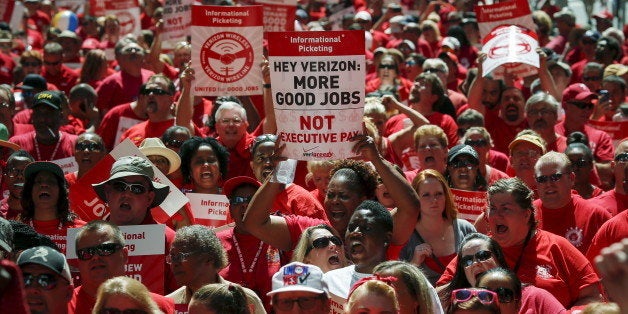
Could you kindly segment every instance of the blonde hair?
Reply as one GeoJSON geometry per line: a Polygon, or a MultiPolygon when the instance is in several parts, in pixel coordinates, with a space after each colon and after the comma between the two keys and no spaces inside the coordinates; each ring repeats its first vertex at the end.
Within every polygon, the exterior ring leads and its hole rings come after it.
{"type": "Polygon", "coordinates": [[[123,276],[119,276],[110,279],[101,284],[97,292],[96,302],[92,312],[94,314],[100,313],[104,308],[108,298],[114,295],[124,296],[132,300],[138,307],[140,309],[152,314],[161,314],[161,311],[151,297],[149,290],[140,282],[129,277],[123,276]]]}
{"type": "Polygon", "coordinates": [[[356,304],[358,297],[364,294],[369,295],[375,295],[383,297],[389,299],[394,304],[395,312],[399,312],[399,306],[397,298],[396,293],[393,287],[382,281],[376,279],[372,279],[367,281],[352,291],[347,302],[345,306],[345,312],[350,313],[352,309],[356,304]]]}
{"type": "Polygon", "coordinates": [[[432,136],[436,137],[443,148],[447,148],[449,143],[446,135],[444,131],[439,126],[431,124],[427,124],[429,125],[424,125],[420,127],[415,131],[414,136],[414,143],[418,148],[418,143],[421,138],[428,136],[432,136]]]}
{"type": "Polygon", "coordinates": [[[330,160],[313,160],[307,162],[307,168],[308,172],[306,175],[305,180],[308,184],[313,180],[314,172],[327,170],[331,178],[331,171],[334,166],[335,162],[336,161],[330,160]]]}
{"type": "MultiPolygon", "coordinates": [[[[312,235],[315,230],[321,229],[329,231],[332,235],[336,236],[340,239],[342,239],[336,230],[329,226],[324,224],[315,226],[311,226],[304,230],[299,239],[299,240],[294,249],[292,259],[293,262],[298,262],[310,264],[311,262],[306,262],[307,254],[309,254],[308,250],[311,250],[310,243],[312,240],[312,235]]],[[[340,262],[342,267],[346,266],[348,264],[344,253],[344,249],[341,245],[339,250],[343,251],[339,255],[340,262]]]]}

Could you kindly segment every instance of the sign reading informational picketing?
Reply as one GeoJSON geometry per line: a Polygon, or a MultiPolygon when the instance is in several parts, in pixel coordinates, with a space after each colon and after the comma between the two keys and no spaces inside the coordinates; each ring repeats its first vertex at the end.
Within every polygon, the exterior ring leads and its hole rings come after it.
{"type": "Polygon", "coordinates": [[[589,120],[588,124],[592,127],[605,132],[610,136],[613,141],[614,148],[615,146],[616,148],[620,141],[628,136],[628,121],[603,121],[589,120]]]}
{"type": "Polygon", "coordinates": [[[166,0],[163,8],[164,10],[163,16],[164,24],[164,29],[162,35],[162,40],[166,41],[175,42],[186,40],[186,37],[190,35],[191,19],[191,15],[190,13],[193,0],[166,0]]]}
{"type": "Polygon", "coordinates": [[[516,0],[490,4],[492,5],[476,5],[475,10],[481,37],[484,38],[496,27],[506,25],[515,25],[532,30],[536,27],[533,21],[530,6],[527,0],[516,0]]]}
{"type": "Polygon", "coordinates": [[[141,31],[140,18],[140,10],[138,0],[108,0],[104,2],[104,8],[106,15],[112,15],[116,16],[120,24],[120,35],[132,34],[139,35],[141,31]]]}
{"type": "MultiPolygon", "coordinates": [[[[159,224],[152,225],[141,225],[119,226],[123,234],[125,241],[125,246],[128,251],[128,260],[125,266],[126,276],[133,278],[141,282],[152,292],[164,295],[164,279],[165,229],[165,225],[159,224]]],[[[80,228],[71,228],[67,230],[67,251],[66,255],[69,261],[77,259],[76,250],[76,236],[80,228]]]]}
{"type": "Polygon", "coordinates": [[[201,6],[193,5],[192,10],[192,67],[196,74],[196,78],[193,82],[192,93],[197,96],[252,95],[262,94],[262,82],[261,63],[263,59],[263,39],[261,35],[263,31],[262,6],[245,6],[241,7],[227,6],[201,6]]]}
{"type": "Polygon", "coordinates": [[[468,221],[473,224],[480,215],[486,211],[488,205],[486,192],[478,191],[468,191],[455,189],[451,189],[452,193],[454,197],[455,205],[458,211],[458,218],[464,219],[468,221]]]}
{"type": "Polygon", "coordinates": [[[524,77],[536,74],[540,65],[539,54],[535,51],[538,47],[538,37],[533,31],[514,25],[508,26],[500,26],[496,28],[487,36],[483,40],[482,52],[486,53],[487,57],[482,65],[483,69],[483,76],[487,76],[490,72],[495,79],[503,78],[506,74],[510,74],[516,77],[524,77]]]}
{"type": "Polygon", "coordinates": [[[330,31],[328,32],[274,32],[268,34],[270,71],[274,106],[278,130],[278,135],[286,146],[285,153],[288,158],[303,160],[341,159],[353,157],[352,147],[355,143],[350,140],[362,131],[362,121],[365,86],[365,50],[364,31],[330,31]]]}
{"type": "Polygon", "coordinates": [[[64,173],[65,174],[72,173],[78,171],[78,165],[74,156],[66,157],[66,158],[50,161],[60,166],[64,173]]]}
{"type": "MultiPolygon", "coordinates": [[[[143,158],[147,157],[128,139],[119,144],[95,166],[75,183],[70,191],[69,196],[71,207],[76,214],[84,221],[90,221],[96,219],[105,219],[109,214],[109,210],[104,201],[100,199],[94,190],[92,184],[99,183],[108,179],[112,165],[117,160],[125,156],[138,156],[143,158]]],[[[184,194],[157,168],[151,163],[155,176],[154,181],[170,186],[170,191],[166,199],[157,207],[152,209],[153,218],[158,222],[162,223],[174,214],[185,205],[188,201],[184,194]]]]}
{"type": "Polygon", "coordinates": [[[294,31],[294,23],[296,15],[297,0],[255,0],[256,4],[263,4],[263,19],[264,31],[267,32],[294,31]]]}
{"type": "Polygon", "coordinates": [[[197,193],[186,193],[186,195],[189,199],[193,215],[197,224],[213,227],[218,227],[229,223],[229,199],[224,195],[197,193]]]}

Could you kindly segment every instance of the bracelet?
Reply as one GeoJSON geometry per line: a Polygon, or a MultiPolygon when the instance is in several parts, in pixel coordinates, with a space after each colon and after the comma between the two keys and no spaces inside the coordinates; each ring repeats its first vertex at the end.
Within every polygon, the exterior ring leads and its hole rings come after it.
{"type": "Polygon", "coordinates": [[[271,84],[269,83],[267,84],[263,84],[263,88],[271,88],[271,84]]]}

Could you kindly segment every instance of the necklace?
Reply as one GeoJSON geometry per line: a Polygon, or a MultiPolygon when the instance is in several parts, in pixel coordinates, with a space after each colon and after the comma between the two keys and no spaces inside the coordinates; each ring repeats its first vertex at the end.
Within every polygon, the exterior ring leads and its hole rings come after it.
{"type": "MultiPolygon", "coordinates": [[[[40,150],[39,148],[39,144],[36,138],[36,134],[33,134],[33,138],[34,140],[37,158],[37,161],[44,161],[41,156],[40,150]]],[[[59,133],[59,137],[57,141],[56,145],[49,159],[50,160],[54,160],[54,158],[60,145],[61,140],[62,136],[62,133],[59,133]]]]}
{"type": "Polygon", "coordinates": [[[248,269],[246,268],[244,259],[235,233],[233,235],[233,241],[238,255],[242,270],[243,274],[252,273],[254,269],[258,259],[261,253],[262,249],[264,243],[261,240],[256,254],[252,263],[248,269]]]}

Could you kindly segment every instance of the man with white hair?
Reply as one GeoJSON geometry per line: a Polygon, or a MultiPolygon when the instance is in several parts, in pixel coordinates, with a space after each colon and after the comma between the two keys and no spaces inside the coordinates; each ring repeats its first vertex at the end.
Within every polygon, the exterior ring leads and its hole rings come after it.
{"type": "Polygon", "coordinates": [[[233,177],[240,176],[244,176],[255,177],[251,168],[249,165],[251,160],[251,148],[255,137],[247,132],[248,124],[246,112],[243,106],[238,103],[230,101],[222,102],[216,113],[215,118],[216,123],[215,125],[218,141],[227,148],[230,154],[227,175],[223,180],[227,180],[233,177]]]}

